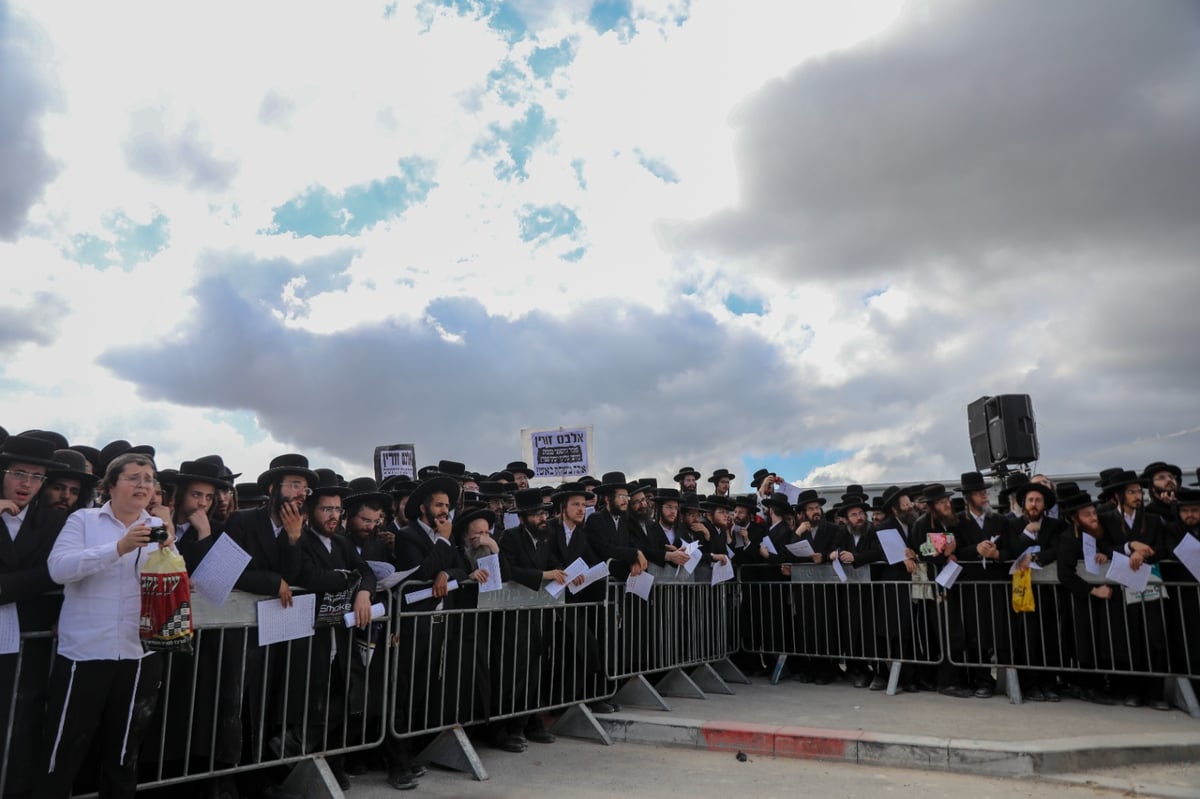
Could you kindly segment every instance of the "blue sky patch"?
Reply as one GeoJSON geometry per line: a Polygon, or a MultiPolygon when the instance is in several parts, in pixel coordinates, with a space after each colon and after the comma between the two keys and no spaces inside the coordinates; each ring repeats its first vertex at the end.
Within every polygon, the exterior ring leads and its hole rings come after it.
{"type": "Polygon", "coordinates": [[[356,235],[379,222],[398,217],[411,205],[424,201],[436,183],[433,179],[434,162],[413,156],[398,162],[400,174],[351,186],[339,195],[322,186],[312,186],[298,196],[275,208],[271,232],[320,237],[335,235],[356,235]]]}
{"type": "Polygon", "coordinates": [[[560,255],[559,258],[564,261],[571,263],[578,263],[585,255],[587,251],[586,247],[581,246],[560,255]]]}
{"type": "Polygon", "coordinates": [[[576,158],[571,161],[571,165],[575,175],[577,183],[580,189],[587,190],[587,182],[583,172],[585,162],[581,159],[576,158]]]}
{"type": "Polygon", "coordinates": [[[598,32],[602,34],[629,24],[632,13],[632,5],[630,0],[598,0],[592,6],[588,19],[589,24],[598,32]]]}
{"type": "Polygon", "coordinates": [[[470,15],[477,19],[486,19],[490,28],[502,34],[511,45],[526,37],[528,30],[523,19],[512,2],[505,0],[434,0],[434,4],[453,9],[461,16],[470,15]]]}
{"type": "Polygon", "coordinates": [[[761,316],[766,312],[762,301],[756,298],[748,297],[734,293],[728,295],[724,301],[725,307],[732,313],[738,315],[743,315],[748,314],[761,316]]]}
{"type": "Polygon", "coordinates": [[[169,242],[169,219],[159,212],[147,224],[138,224],[122,211],[117,211],[106,217],[103,224],[105,229],[101,235],[87,233],[72,235],[69,246],[63,249],[64,255],[80,263],[103,269],[116,266],[128,271],[138,264],[149,259],[166,247],[169,242]]]}
{"type": "Polygon", "coordinates": [[[552,119],[547,119],[543,107],[533,103],[521,119],[517,120],[507,127],[493,123],[490,128],[493,141],[480,143],[476,148],[476,152],[492,155],[501,144],[507,154],[507,159],[495,163],[494,172],[500,179],[509,180],[515,177],[522,180],[528,177],[527,165],[536,146],[551,139],[556,131],[556,122],[552,119]]]}
{"type": "Polygon", "coordinates": [[[635,149],[635,153],[638,163],[649,172],[664,182],[670,184],[676,184],[680,182],[680,178],[677,174],[664,160],[648,156],[639,149],[635,149]]]}
{"type": "Polygon", "coordinates": [[[247,444],[253,446],[267,439],[267,431],[254,413],[247,411],[225,411],[213,410],[204,414],[205,419],[215,424],[227,424],[233,428],[247,444]]]}
{"type": "Polygon", "coordinates": [[[545,242],[555,238],[574,235],[580,226],[580,219],[574,211],[559,203],[546,206],[533,206],[528,204],[523,207],[519,217],[521,240],[528,242],[545,242]]]}
{"type": "Polygon", "coordinates": [[[536,77],[548,80],[556,69],[569,65],[574,57],[574,51],[570,41],[565,39],[556,46],[537,48],[528,56],[528,62],[531,70],[536,77]]]}
{"type": "MultiPolygon", "coordinates": [[[[772,453],[750,458],[744,458],[742,462],[743,472],[738,474],[737,480],[740,485],[748,485],[750,476],[760,468],[768,468],[789,482],[797,482],[816,469],[845,459],[854,453],[845,450],[813,448],[804,450],[797,454],[772,453]],[[745,474],[745,483],[742,482],[745,474]]],[[[750,491],[746,487],[742,493],[750,491]]]]}
{"type": "Polygon", "coordinates": [[[509,59],[505,59],[502,65],[489,73],[487,82],[488,90],[496,94],[505,105],[516,106],[522,97],[521,90],[524,84],[525,76],[515,63],[509,59]]]}

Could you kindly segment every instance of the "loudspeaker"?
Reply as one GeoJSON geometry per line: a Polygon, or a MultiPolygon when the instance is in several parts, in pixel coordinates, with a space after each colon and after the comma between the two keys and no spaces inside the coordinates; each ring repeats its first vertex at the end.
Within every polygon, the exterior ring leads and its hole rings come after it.
{"type": "Polygon", "coordinates": [[[1039,454],[1035,420],[1029,395],[998,395],[979,398],[968,406],[969,435],[976,468],[982,472],[1002,464],[1023,464],[1038,460],[1039,454]]]}
{"type": "Polygon", "coordinates": [[[993,461],[989,441],[986,405],[991,398],[984,396],[969,404],[967,411],[970,442],[976,470],[986,472],[992,467],[993,461]]]}

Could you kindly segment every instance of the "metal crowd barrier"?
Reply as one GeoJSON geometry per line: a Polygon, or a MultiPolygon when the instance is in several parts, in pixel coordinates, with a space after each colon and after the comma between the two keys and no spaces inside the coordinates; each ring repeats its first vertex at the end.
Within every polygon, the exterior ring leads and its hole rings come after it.
{"type": "Polygon", "coordinates": [[[739,650],[739,590],[734,580],[713,584],[709,567],[697,567],[692,576],[675,567],[660,567],[651,563],[647,569],[655,578],[647,601],[626,591],[625,583],[610,582],[607,589],[612,616],[608,650],[607,671],[610,679],[627,681],[616,695],[618,702],[671,710],[663,696],[703,697],[705,693],[733,694],[728,682],[749,682],[728,658],[739,650]],[[646,675],[660,675],[652,685],[646,675]]]}
{"type": "Polygon", "coordinates": [[[20,632],[18,650],[15,654],[0,656],[0,684],[10,686],[10,694],[5,703],[0,730],[3,736],[3,759],[0,763],[0,796],[7,795],[10,788],[15,793],[27,791],[33,786],[26,774],[10,780],[10,763],[21,763],[36,769],[42,758],[42,736],[40,728],[34,731],[23,725],[44,721],[44,707],[34,707],[40,700],[43,704],[52,664],[55,634],[51,631],[20,632]],[[40,693],[28,690],[33,684],[40,687],[40,693]],[[36,676],[29,682],[30,673],[40,674],[40,679],[36,676]],[[22,728],[17,728],[18,716],[23,724],[22,728]],[[24,687],[21,682],[24,673],[27,681],[24,687]]]}
{"type": "Polygon", "coordinates": [[[869,568],[842,567],[847,579],[843,583],[830,564],[792,564],[787,578],[776,564],[744,565],[739,570],[738,578],[746,608],[744,621],[748,626],[743,637],[743,651],[776,656],[777,662],[771,681],[776,682],[787,657],[807,659],[890,664],[887,694],[897,693],[902,666],[933,665],[941,661],[944,619],[938,599],[939,585],[925,581],[871,581],[869,568]]]}
{"type": "Polygon", "coordinates": [[[946,595],[946,645],[949,662],[962,667],[1003,671],[1002,687],[1014,703],[1022,702],[1018,671],[1051,672],[1087,683],[1089,677],[1104,677],[1129,684],[1128,678],[1164,679],[1164,698],[1200,719],[1200,708],[1189,680],[1200,679],[1200,583],[1165,581],[1152,574],[1146,592],[1136,593],[1107,579],[1108,564],[1100,566],[1098,575],[1087,572],[1081,561],[1075,571],[1089,586],[1108,585],[1113,589],[1109,599],[1075,595],[1059,582],[1056,565],[1031,572],[1035,611],[1016,613],[1011,606],[1011,578],[1003,565],[995,567],[997,575],[986,580],[957,581],[946,595]]]}
{"type": "MultiPolygon", "coordinates": [[[[610,745],[611,740],[592,716],[585,703],[611,698],[614,690],[602,671],[607,627],[606,601],[566,603],[566,590],[558,598],[509,582],[496,592],[479,593],[477,584],[465,581],[439,603],[430,598],[403,605],[394,618],[393,639],[404,644],[391,664],[395,697],[389,708],[389,735],[425,745],[415,759],[469,772],[479,779],[488,778],[464,728],[497,725],[504,721],[566,709],[552,730],[557,733],[593,738],[610,745]]],[[[396,588],[401,596],[432,585],[428,582],[409,581],[396,588]]]]}

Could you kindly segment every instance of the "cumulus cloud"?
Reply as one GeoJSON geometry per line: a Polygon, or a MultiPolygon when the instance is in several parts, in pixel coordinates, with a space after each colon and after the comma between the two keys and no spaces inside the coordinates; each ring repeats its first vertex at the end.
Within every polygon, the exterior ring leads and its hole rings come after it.
{"type": "Polygon", "coordinates": [[[14,13],[5,1],[0,4],[0,84],[0,176],[0,239],[14,240],[24,224],[30,207],[39,200],[45,187],[57,174],[58,166],[46,150],[40,127],[41,118],[55,102],[57,90],[45,67],[48,61],[49,46],[40,33],[27,19],[14,13]]]}
{"type": "Polygon", "coordinates": [[[0,305],[0,354],[8,354],[17,348],[26,344],[47,345],[53,342],[57,333],[59,318],[66,310],[66,304],[62,297],[46,292],[39,292],[32,295],[30,304],[20,307],[0,305]]]}
{"type": "Polygon", "coordinates": [[[145,108],[132,114],[130,134],[124,144],[124,156],[129,167],[142,175],[167,182],[180,182],[193,189],[220,191],[228,189],[239,171],[236,160],[217,157],[213,144],[206,139],[198,122],[189,122],[174,130],[169,115],[159,108],[145,108]]]}

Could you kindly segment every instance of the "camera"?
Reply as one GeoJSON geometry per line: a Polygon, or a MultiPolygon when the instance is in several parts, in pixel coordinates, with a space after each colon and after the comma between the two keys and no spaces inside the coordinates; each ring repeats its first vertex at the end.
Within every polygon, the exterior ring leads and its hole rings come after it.
{"type": "Polygon", "coordinates": [[[158,524],[156,525],[151,522],[149,541],[152,542],[161,544],[166,542],[168,538],[168,533],[166,529],[158,519],[158,524]]]}

